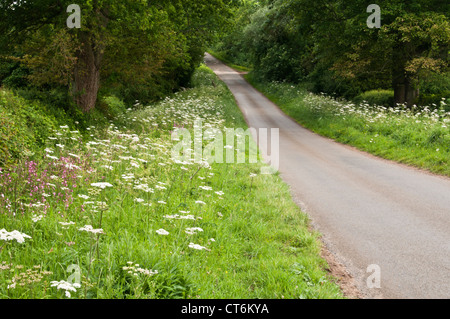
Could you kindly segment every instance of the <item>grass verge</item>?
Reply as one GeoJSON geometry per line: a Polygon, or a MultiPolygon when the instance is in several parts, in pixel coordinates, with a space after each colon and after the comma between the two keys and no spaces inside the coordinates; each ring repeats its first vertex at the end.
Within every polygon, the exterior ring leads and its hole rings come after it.
{"type": "Polygon", "coordinates": [[[174,162],[171,151],[179,141],[170,138],[173,131],[186,127],[192,134],[195,119],[202,118],[204,127],[214,127],[221,130],[228,126],[246,128],[244,119],[227,87],[208,69],[202,66],[193,77],[194,88],[176,94],[159,103],[125,113],[107,128],[89,127],[91,139],[84,143],[77,131],[71,131],[65,126],[58,128],[47,141],[46,153],[38,160],[24,160],[14,168],[0,172],[0,298],[205,298],[343,298],[338,286],[325,270],[326,263],[320,256],[321,246],[316,233],[308,232],[308,219],[291,199],[288,187],[277,175],[259,175],[263,163],[243,164],[197,163],[191,160],[174,162]]]}
{"type": "Polygon", "coordinates": [[[255,87],[281,108],[288,115],[305,127],[321,135],[334,139],[339,142],[353,146],[378,156],[413,166],[446,176],[450,176],[450,116],[449,107],[443,100],[440,105],[410,109],[404,106],[399,106],[395,108],[388,108],[381,106],[372,106],[366,103],[356,104],[338,100],[322,95],[316,95],[309,93],[299,85],[294,85],[286,83],[270,83],[259,80],[251,74],[247,74],[246,79],[255,87]]]}

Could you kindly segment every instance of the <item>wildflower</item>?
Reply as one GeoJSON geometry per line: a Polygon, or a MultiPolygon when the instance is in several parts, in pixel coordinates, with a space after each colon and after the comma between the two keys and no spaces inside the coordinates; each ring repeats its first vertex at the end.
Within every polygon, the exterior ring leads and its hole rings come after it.
{"type": "Polygon", "coordinates": [[[185,232],[190,235],[193,235],[197,233],[198,232],[203,232],[203,229],[202,229],[198,227],[193,227],[191,228],[186,228],[185,232]]]}
{"type": "Polygon", "coordinates": [[[176,219],[180,217],[178,214],[174,214],[176,215],[165,215],[162,217],[169,219],[176,219]]]}
{"type": "Polygon", "coordinates": [[[89,196],[81,194],[80,194],[77,196],[83,199],[87,199],[86,200],[90,198],[89,196]]]}
{"type": "Polygon", "coordinates": [[[90,225],[85,225],[85,226],[79,229],[79,231],[83,231],[90,232],[94,234],[105,234],[103,230],[104,229],[95,229],[90,225]]]}
{"type": "Polygon", "coordinates": [[[195,216],[193,215],[187,215],[185,216],[180,216],[179,219],[188,219],[195,220],[195,216]]]}
{"type": "Polygon", "coordinates": [[[149,269],[151,270],[141,268],[137,268],[136,271],[141,272],[139,273],[149,276],[151,276],[159,273],[158,272],[157,270],[153,270],[149,269]]]}
{"type": "Polygon", "coordinates": [[[5,229],[1,229],[0,232],[0,240],[4,240],[8,241],[13,240],[15,239],[17,242],[22,243],[25,241],[25,238],[31,238],[31,237],[23,233],[18,232],[20,231],[15,230],[11,232],[6,231],[5,229]]]}
{"type": "Polygon", "coordinates": [[[131,160],[130,165],[134,167],[138,168],[141,166],[136,162],[132,161],[131,160]]]}
{"type": "Polygon", "coordinates": [[[105,211],[108,210],[108,204],[105,202],[97,202],[96,204],[98,209],[101,211],[105,211]]]}
{"type": "Polygon", "coordinates": [[[38,215],[33,215],[32,221],[36,223],[37,222],[41,220],[41,219],[45,217],[42,215],[36,216],[38,215]]]}
{"type": "Polygon", "coordinates": [[[71,221],[69,222],[59,222],[59,224],[61,224],[63,226],[69,226],[74,224],[76,223],[71,221]]]}
{"type": "Polygon", "coordinates": [[[169,235],[169,231],[168,233],[167,231],[163,229],[160,229],[155,232],[158,233],[160,235],[169,235]]]}
{"type": "Polygon", "coordinates": [[[51,287],[57,287],[58,290],[61,289],[65,290],[65,293],[66,297],[70,298],[71,296],[70,291],[75,292],[76,292],[76,288],[80,288],[81,286],[80,284],[76,283],[73,284],[62,280],[60,281],[52,281],[51,283],[51,287]]]}
{"type": "Polygon", "coordinates": [[[134,174],[130,173],[128,174],[124,174],[123,173],[122,178],[126,180],[130,179],[134,179],[135,178],[134,174]]]}
{"type": "Polygon", "coordinates": [[[146,184],[139,184],[141,185],[137,185],[133,187],[133,189],[140,190],[141,190],[147,193],[154,193],[154,190],[151,188],[146,184]]]}
{"type": "Polygon", "coordinates": [[[109,183],[105,182],[99,182],[97,183],[92,183],[91,186],[97,187],[103,189],[105,189],[107,187],[113,187],[113,185],[109,183]]]}
{"type": "Polygon", "coordinates": [[[201,167],[208,168],[210,168],[210,166],[208,162],[209,161],[201,161],[200,163],[201,167]]]}
{"type": "Polygon", "coordinates": [[[192,243],[191,243],[187,246],[190,248],[198,250],[208,250],[209,252],[209,249],[200,245],[192,243]]]}
{"type": "Polygon", "coordinates": [[[202,201],[195,201],[195,203],[203,205],[206,205],[206,203],[202,201]]]}

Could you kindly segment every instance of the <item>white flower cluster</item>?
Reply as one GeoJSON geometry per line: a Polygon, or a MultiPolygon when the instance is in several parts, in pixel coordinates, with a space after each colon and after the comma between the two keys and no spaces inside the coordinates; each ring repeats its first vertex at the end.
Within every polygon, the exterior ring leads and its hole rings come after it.
{"type": "Polygon", "coordinates": [[[169,235],[169,232],[163,229],[158,229],[160,230],[156,230],[156,234],[157,233],[160,235],[169,235]]]}
{"type": "Polygon", "coordinates": [[[140,274],[146,275],[148,276],[152,276],[159,273],[158,272],[157,270],[146,269],[139,267],[139,264],[134,264],[133,266],[133,262],[127,262],[128,266],[123,267],[122,269],[128,271],[129,274],[134,274],[132,275],[137,276],[140,274]]]}
{"type": "Polygon", "coordinates": [[[44,216],[42,215],[37,216],[39,215],[33,215],[32,220],[35,224],[37,222],[44,218],[44,216]]]}
{"type": "Polygon", "coordinates": [[[107,187],[113,187],[113,185],[109,183],[105,182],[99,182],[97,183],[92,183],[91,186],[97,187],[103,189],[105,189],[107,187]]]}
{"type": "Polygon", "coordinates": [[[57,287],[58,290],[61,289],[65,290],[65,293],[66,297],[70,298],[71,296],[70,291],[75,292],[76,292],[76,288],[80,288],[81,286],[80,284],[76,283],[73,284],[62,280],[60,281],[51,281],[51,287],[57,287]]]}
{"type": "Polygon", "coordinates": [[[198,250],[206,250],[210,251],[209,249],[203,246],[197,244],[191,243],[187,246],[190,248],[198,250]]]}
{"type": "Polygon", "coordinates": [[[187,219],[194,220],[196,219],[194,215],[185,215],[181,216],[177,214],[173,215],[165,215],[162,217],[169,219],[187,219]]]}
{"type": "Polygon", "coordinates": [[[190,228],[186,228],[185,232],[190,235],[198,234],[196,233],[198,232],[203,232],[203,229],[199,227],[194,227],[190,228]]]}
{"type": "Polygon", "coordinates": [[[25,240],[25,238],[31,238],[31,237],[27,235],[16,230],[9,232],[4,229],[1,229],[0,232],[0,240],[10,241],[11,240],[15,240],[20,243],[23,243],[25,240]]]}
{"type": "Polygon", "coordinates": [[[84,231],[89,232],[95,234],[105,234],[103,230],[104,229],[95,229],[90,225],[85,225],[85,226],[79,229],[79,231],[84,231]]]}

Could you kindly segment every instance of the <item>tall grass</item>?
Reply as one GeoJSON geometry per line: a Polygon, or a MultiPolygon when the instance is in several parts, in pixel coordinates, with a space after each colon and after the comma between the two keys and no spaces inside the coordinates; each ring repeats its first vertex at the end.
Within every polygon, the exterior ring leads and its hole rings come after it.
{"type": "Polygon", "coordinates": [[[320,245],[316,234],[308,231],[308,219],[291,200],[288,187],[275,175],[259,175],[261,164],[178,163],[172,160],[171,151],[175,142],[170,133],[178,127],[193,128],[194,119],[201,118],[205,124],[220,129],[227,127],[245,127],[245,122],[231,94],[209,69],[201,67],[193,77],[194,88],[176,94],[157,104],[145,106],[120,116],[108,127],[88,127],[92,138],[84,143],[78,133],[63,125],[49,137],[44,155],[38,161],[24,160],[17,167],[0,172],[0,298],[342,298],[342,292],[325,270],[326,262],[319,257],[320,245]]]}

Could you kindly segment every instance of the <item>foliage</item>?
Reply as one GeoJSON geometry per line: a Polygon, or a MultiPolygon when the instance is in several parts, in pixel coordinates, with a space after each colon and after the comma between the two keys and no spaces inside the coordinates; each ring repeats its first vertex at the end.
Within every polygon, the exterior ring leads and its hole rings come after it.
{"type": "Polygon", "coordinates": [[[365,102],[369,104],[369,105],[378,106],[383,106],[390,107],[394,106],[394,92],[390,90],[372,90],[363,93],[355,97],[354,102],[358,104],[365,102]]]}
{"type": "Polygon", "coordinates": [[[4,90],[0,90],[0,110],[1,128],[0,132],[1,148],[0,165],[9,165],[18,159],[25,157],[27,153],[32,153],[37,147],[45,145],[47,139],[57,124],[55,118],[49,113],[46,114],[40,105],[36,103],[31,104],[22,98],[15,95],[9,91],[4,90]]]}
{"type": "MultiPolygon", "coordinates": [[[[30,74],[15,74],[5,84],[16,87],[25,85],[12,80],[25,77],[34,86],[41,88],[65,87],[76,103],[84,111],[89,111],[94,108],[100,90],[101,95],[117,95],[129,104],[136,99],[147,102],[163,97],[187,85],[194,70],[200,63],[207,45],[228,22],[230,15],[229,9],[230,3],[220,0],[187,2],[178,0],[164,1],[149,1],[87,0],[76,3],[81,6],[81,28],[68,29],[65,22],[69,15],[66,10],[71,1],[36,0],[32,2],[3,0],[0,3],[0,32],[1,54],[5,57],[17,52],[20,64],[30,70],[30,74]]],[[[3,73],[0,68],[0,82],[3,73]]]]}
{"type": "Polygon", "coordinates": [[[239,64],[243,61],[254,68],[255,76],[267,81],[287,81],[293,83],[305,82],[316,93],[334,94],[351,99],[364,92],[376,89],[393,90],[395,102],[400,103],[406,102],[410,105],[416,102],[422,87],[436,74],[448,74],[449,61],[448,56],[450,39],[449,4],[439,0],[415,0],[407,3],[399,0],[384,0],[376,2],[381,8],[381,29],[369,29],[366,22],[370,14],[365,11],[370,2],[365,0],[349,1],[337,0],[322,2],[310,0],[276,0],[272,1],[260,1],[255,7],[244,4],[237,11],[236,27],[213,49],[233,62],[239,64]]]}

